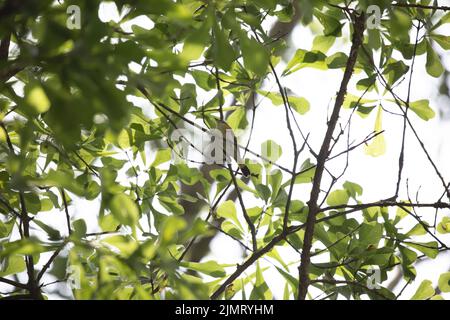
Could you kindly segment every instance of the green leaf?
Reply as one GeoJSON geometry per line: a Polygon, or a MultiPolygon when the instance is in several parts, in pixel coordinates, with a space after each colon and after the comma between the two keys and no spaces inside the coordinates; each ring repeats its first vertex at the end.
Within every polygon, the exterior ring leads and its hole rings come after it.
{"type": "Polygon", "coordinates": [[[236,55],[234,50],[230,43],[229,39],[224,30],[220,28],[219,24],[215,20],[213,27],[213,54],[214,60],[218,67],[219,67],[225,71],[229,71],[233,62],[235,61],[236,55]]]}
{"type": "Polygon", "coordinates": [[[107,231],[116,230],[120,225],[120,223],[114,217],[112,214],[108,214],[101,217],[100,217],[99,221],[99,225],[103,231],[107,231]]]}
{"type": "Polygon", "coordinates": [[[262,271],[260,267],[259,262],[257,262],[256,271],[256,276],[254,289],[252,291],[250,296],[250,300],[271,300],[272,298],[272,294],[267,284],[264,279],[262,271]]]}
{"type": "Polygon", "coordinates": [[[62,238],[60,233],[59,231],[37,219],[33,219],[33,222],[37,225],[43,230],[47,233],[49,240],[54,240],[52,241],[59,240],[62,238]]]}
{"type": "MultiPolygon", "coordinates": [[[[296,176],[295,181],[296,184],[311,183],[314,177],[316,169],[315,164],[314,165],[308,157],[302,164],[300,170],[300,174],[296,176]]],[[[282,186],[285,187],[285,185],[282,186]]]]}
{"type": "Polygon", "coordinates": [[[243,239],[243,233],[242,229],[238,227],[233,223],[227,220],[224,220],[221,225],[221,229],[227,234],[228,234],[238,239],[243,239]]]}
{"type": "Polygon", "coordinates": [[[119,249],[120,253],[121,256],[128,257],[134,252],[135,252],[138,247],[138,245],[131,237],[122,235],[115,235],[104,239],[102,242],[113,246],[118,249],[119,249]]]}
{"type": "Polygon", "coordinates": [[[4,263],[0,264],[1,267],[0,272],[0,277],[5,277],[14,274],[18,274],[26,270],[26,265],[24,257],[16,255],[11,255],[5,259],[4,263]]]}
{"type": "Polygon", "coordinates": [[[328,68],[325,62],[326,58],[327,58],[325,54],[319,51],[307,51],[302,49],[298,49],[295,54],[294,57],[290,60],[282,74],[284,77],[296,71],[307,67],[314,68],[322,70],[326,70],[328,68]]]}
{"type": "Polygon", "coordinates": [[[398,207],[396,211],[396,216],[395,221],[398,222],[404,218],[405,217],[409,215],[409,213],[407,212],[411,210],[410,209],[409,207],[405,207],[406,210],[409,210],[407,211],[405,211],[402,207],[398,207]]]}
{"type": "Polygon", "coordinates": [[[101,190],[99,185],[98,183],[94,181],[90,181],[89,183],[88,181],[86,188],[85,186],[85,191],[84,196],[85,196],[87,200],[92,200],[96,199],[99,194],[101,190]]]}
{"type": "Polygon", "coordinates": [[[14,227],[15,223],[15,218],[5,222],[0,221],[0,239],[4,238],[9,237],[14,227]]]}
{"type": "Polygon", "coordinates": [[[427,233],[426,230],[422,224],[418,223],[412,229],[405,234],[410,237],[413,236],[418,236],[425,235],[427,233]]]}
{"type": "Polygon", "coordinates": [[[377,100],[370,99],[366,99],[349,93],[347,93],[343,104],[343,108],[353,108],[363,105],[361,104],[373,103],[377,101],[377,100]]]}
{"type": "Polygon", "coordinates": [[[278,194],[280,187],[281,187],[282,179],[283,178],[281,170],[277,169],[271,172],[269,176],[269,182],[271,186],[272,191],[271,198],[273,200],[275,200],[278,194]]]}
{"type": "Polygon", "coordinates": [[[255,223],[261,215],[262,213],[262,208],[258,207],[254,207],[247,209],[247,211],[248,215],[253,223],[255,223]]]}
{"type": "Polygon", "coordinates": [[[438,224],[437,229],[437,231],[441,234],[445,234],[450,233],[450,217],[443,217],[442,221],[438,224]]]}
{"type": "Polygon", "coordinates": [[[227,169],[224,168],[220,169],[214,169],[209,172],[209,174],[215,181],[220,182],[229,182],[231,179],[230,171],[227,169]]]}
{"type": "Polygon", "coordinates": [[[427,54],[426,69],[428,74],[436,78],[441,76],[445,70],[442,64],[438,55],[434,50],[429,42],[427,40],[427,54]]]}
{"type": "Polygon", "coordinates": [[[336,37],[319,35],[314,38],[313,43],[312,51],[319,51],[323,53],[326,53],[332,46],[335,42],[336,41],[336,37]]]}
{"type": "Polygon", "coordinates": [[[60,170],[58,171],[50,170],[48,174],[43,181],[38,181],[38,183],[42,183],[45,185],[51,186],[60,187],[79,196],[83,196],[85,192],[84,188],[78,183],[77,184],[73,176],[73,172],[68,172],[60,170]]]}
{"type": "Polygon", "coordinates": [[[348,203],[349,199],[349,195],[346,190],[335,190],[329,194],[326,201],[329,206],[335,206],[344,205],[348,203]]]}
{"type": "Polygon", "coordinates": [[[186,221],[183,219],[177,216],[168,216],[170,217],[166,218],[161,228],[161,232],[160,234],[162,241],[162,243],[168,244],[176,241],[176,236],[178,232],[186,228],[186,221]]]}
{"type": "Polygon", "coordinates": [[[204,71],[198,70],[194,70],[190,73],[199,87],[206,91],[209,91],[215,88],[216,88],[216,83],[213,76],[209,73],[204,71]]]}
{"type": "Polygon", "coordinates": [[[276,267],[276,268],[281,275],[285,278],[286,282],[286,284],[290,286],[294,294],[295,297],[298,289],[298,279],[293,276],[287,272],[282,269],[278,267],[276,267]]]}
{"type": "MultiPolygon", "coordinates": [[[[377,157],[382,155],[385,153],[386,149],[386,145],[385,141],[384,134],[379,134],[374,138],[370,144],[365,146],[365,153],[373,157],[377,157]]],[[[377,114],[374,131],[378,133],[382,131],[382,117],[383,111],[381,107],[382,106],[380,106],[377,114]]]]}
{"type": "Polygon", "coordinates": [[[258,76],[264,76],[267,71],[270,62],[268,54],[263,44],[253,38],[249,39],[245,33],[241,31],[240,38],[240,43],[245,67],[258,76]]]}
{"type": "Polygon", "coordinates": [[[328,57],[327,56],[326,63],[329,69],[334,69],[345,68],[347,63],[348,57],[345,53],[342,52],[338,52],[328,57]]]}
{"type": "Polygon", "coordinates": [[[207,44],[208,40],[209,28],[208,21],[205,21],[199,28],[195,30],[190,32],[188,37],[186,39],[183,46],[183,50],[180,57],[187,62],[198,59],[201,55],[205,49],[205,45],[207,44]]]}
{"type": "Polygon", "coordinates": [[[10,256],[15,254],[20,255],[34,255],[52,250],[53,246],[45,245],[36,238],[26,238],[19,240],[15,241],[6,243],[3,246],[3,250],[0,251],[0,257],[10,256]]]}
{"type": "Polygon", "coordinates": [[[337,37],[341,36],[342,24],[336,19],[330,15],[326,13],[324,13],[318,10],[315,10],[315,14],[318,19],[324,28],[324,32],[323,30],[325,36],[333,36],[337,37]]]}
{"type": "Polygon", "coordinates": [[[267,203],[271,195],[271,193],[270,188],[263,184],[258,184],[260,185],[256,185],[256,190],[258,194],[261,198],[262,199],[267,203]]]}
{"type": "Polygon", "coordinates": [[[306,113],[310,110],[310,104],[308,100],[302,97],[295,97],[289,96],[288,99],[289,105],[298,113],[302,115],[306,113]]]}
{"type": "Polygon", "coordinates": [[[450,12],[447,12],[447,13],[443,15],[439,21],[432,27],[432,30],[436,29],[445,24],[450,23],[450,12]]]}
{"type": "Polygon", "coordinates": [[[446,273],[441,274],[439,278],[438,283],[439,288],[442,292],[446,292],[446,293],[450,292],[450,272],[446,272],[446,273]]]}
{"type": "Polygon", "coordinates": [[[387,75],[388,84],[392,86],[393,85],[402,77],[409,71],[409,67],[402,61],[397,61],[391,58],[383,71],[383,74],[387,75]]]}
{"type": "Polygon", "coordinates": [[[432,297],[435,293],[435,291],[432,285],[432,282],[428,280],[424,280],[419,286],[416,292],[411,299],[412,300],[426,300],[432,297]]]}
{"type": "Polygon", "coordinates": [[[188,112],[191,107],[193,108],[197,108],[197,99],[196,101],[197,93],[195,84],[187,83],[182,86],[182,87],[180,91],[180,114],[184,114],[188,112]]]}
{"type": "Polygon", "coordinates": [[[40,113],[44,113],[48,111],[51,105],[51,104],[45,92],[42,87],[36,84],[28,86],[27,86],[25,90],[26,94],[25,95],[25,100],[29,106],[33,109],[33,111],[40,114],[40,113]]]}
{"type": "Polygon", "coordinates": [[[239,107],[227,118],[227,122],[234,132],[238,129],[244,129],[247,127],[248,123],[246,115],[246,111],[244,107],[239,107]]]}
{"type": "Polygon", "coordinates": [[[360,228],[358,232],[359,236],[359,242],[358,244],[365,248],[369,247],[369,246],[373,247],[377,247],[382,237],[384,231],[383,226],[383,225],[375,221],[373,222],[367,223],[363,223],[360,228]]]}
{"type": "Polygon", "coordinates": [[[283,293],[283,300],[288,300],[290,299],[290,295],[288,283],[286,281],[283,293]]]}
{"type": "Polygon", "coordinates": [[[418,256],[416,252],[405,247],[400,245],[399,248],[400,252],[402,256],[402,267],[406,267],[411,265],[416,261],[418,256]]]}
{"type": "Polygon", "coordinates": [[[233,201],[229,200],[228,200],[224,202],[217,208],[217,216],[223,218],[228,219],[235,223],[238,227],[242,229],[242,225],[241,225],[237,216],[237,213],[235,205],[233,201]]]}
{"type": "MultiPolygon", "coordinates": [[[[301,97],[289,96],[287,98],[290,105],[295,111],[302,115],[306,113],[310,110],[310,104],[307,99],[301,97]]],[[[258,93],[263,96],[269,98],[274,105],[277,106],[283,105],[284,103],[283,99],[281,95],[277,93],[264,91],[262,90],[258,90],[258,93]]]]}
{"type": "Polygon", "coordinates": [[[7,142],[7,135],[4,128],[2,127],[0,127],[0,142],[5,143],[7,142]]]}
{"type": "Polygon", "coordinates": [[[352,182],[346,181],[343,185],[344,188],[350,196],[350,197],[355,198],[359,195],[360,196],[362,195],[363,191],[362,187],[358,184],[352,182]]]}
{"type": "Polygon", "coordinates": [[[158,199],[160,203],[165,209],[174,214],[179,215],[183,214],[184,212],[184,208],[178,203],[177,198],[174,198],[169,195],[165,196],[159,193],[158,198],[158,199]]]}
{"type": "Polygon", "coordinates": [[[110,203],[110,209],[113,216],[122,224],[130,226],[134,226],[139,219],[139,211],[135,202],[127,195],[122,193],[122,194],[115,195],[112,199],[110,203]]]}
{"type": "Polygon", "coordinates": [[[450,36],[446,36],[442,35],[432,34],[431,37],[434,40],[445,50],[450,50],[450,36]]]}
{"type": "MultiPolygon", "coordinates": [[[[222,278],[226,276],[226,273],[224,269],[224,265],[220,265],[215,261],[208,261],[206,262],[199,263],[193,262],[181,262],[181,266],[186,268],[192,270],[217,278],[222,278]]],[[[225,265],[228,266],[233,266],[231,265],[225,265]]]]}
{"type": "MultiPolygon", "coordinates": [[[[230,285],[228,285],[225,290],[225,300],[231,300],[235,294],[236,292],[235,288],[234,290],[234,285],[232,284],[230,285]]],[[[244,291],[245,293],[245,290],[244,291]]]]}
{"type": "Polygon", "coordinates": [[[430,108],[429,104],[429,100],[423,99],[425,100],[421,100],[413,102],[409,104],[410,109],[415,113],[422,119],[426,121],[427,121],[435,117],[435,113],[433,109],[430,108]]]}
{"type": "Polygon", "coordinates": [[[164,149],[158,149],[157,153],[156,154],[155,159],[151,165],[152,167],[156,167],[159,165],[171,160],[172,156],[172,151],[170,148],[166,148],[164,149]]]}
{"type": "Polygon", "coordinates": [[[368,90],[366,89],[370,88],[375,85],[376,81],[376,76],[370,76],[372,77],[362,79],[357,82],[357,89],[363,91],[368,90]]]}
{"type": "Polygon", "coordinates": [[[433,259],[437,256],[439,252],[438,248],[438,244],[435,240],[430,242],[423,243],[415,242],[416,243],[409,242],[405,243],[409,246],[421,252],[427,256],[433,259]]]}
{"type": "Polygon", "coordinates": [[[74,234],[79,238],[81,238],[85,236],[87,231],[87,227],[85,222],[83,219],[80,219],[76,220],[72,223],[73,227],[74,234]]]}

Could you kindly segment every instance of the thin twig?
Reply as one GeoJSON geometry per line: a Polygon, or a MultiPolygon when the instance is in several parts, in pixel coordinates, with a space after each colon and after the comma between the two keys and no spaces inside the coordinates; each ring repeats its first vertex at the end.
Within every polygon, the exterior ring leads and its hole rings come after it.
{"type": "Polygon", "coordinates": [[[231,177],[232,181],[234,185],[243,214],[245,220],[248,226],[251,233],[253,251],[256,251],[257,249],[256,231],[253,223],[248,215],[242,196],[240,189],[237,183],[237,181],[232,169],[231,164],[229,164],[228,167],[231,177]]]}
{"type": "Polygon", "coordinates": [[[72,233],[70,221],[70,215],[68,209],[68,205],[66,197],[64,188],[60,188],[60,191],[62,198],[65,212],[67,229],[68,229],[68,234],[71,235],[72,233]]]}

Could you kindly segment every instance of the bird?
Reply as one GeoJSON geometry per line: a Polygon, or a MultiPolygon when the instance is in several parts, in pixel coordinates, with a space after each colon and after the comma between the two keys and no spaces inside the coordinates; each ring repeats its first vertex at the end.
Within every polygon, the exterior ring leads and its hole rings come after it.
{"type": "Polygon", "coordinates": [[[248,167],[244,162],[244,159],[241,157],[237,139],[231,127],[224,121],[220,119],[216,119],[217,128],[220,132],[223,138],[225,155],[227,159],[233,158],[237,163],[240,169],[243,176],[245,177],[249,177],[251,173],[248,167]],[[231,155],[226,152],[232,150],[231,155]]]}

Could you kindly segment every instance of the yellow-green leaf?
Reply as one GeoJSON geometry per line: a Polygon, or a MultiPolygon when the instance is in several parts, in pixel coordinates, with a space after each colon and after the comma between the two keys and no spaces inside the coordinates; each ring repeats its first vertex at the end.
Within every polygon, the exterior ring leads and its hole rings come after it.
{"type": "Polygon", "coordinates": [[[256,272],[256,277],[254,289],[252,291],[250,296],[250,300],[271,300],[272,298],[272,294],[263,276],[263,273],[260,267],[259,263],[257,263],[256,272]]]}
{"type": "Polygon", "coordinates": [[[426,121],[427,121],[435,117],[435,113],[433,109],[430,108],[429,104],[429,100],[423,99],[425,100],[421,100],[413,102],[409,104],[410,109],[415,113],[422,119],[426,121]]]}
{"type": "Polygon", "coordinates": [[[27,91],[25,99],[29,106],[37,113],[44,113],[48,111],[51,105],[51,104],[45,92],[41,86],[35,85],[27,90],[27,91]]]}
{"type": "Polygon", "coordinates": [[[424,280],[420,285],[417,290],[413,297],[412,296],[411,300],[425,300],[432,297],[435,293],[435,291],[430,280],[424,280]]]}
{"type": "Polygon", "coordinates": [[[326,58],[325,54],[319,51],[307,51],[302,49],[298,49],[293,58],[289,62],[283,72],[283,76],[288,75],[296,71],[306,67],[317,68],[315,69],[325,70],[328,68],[325,62],[326,58]]]}
{"type": "Polygon", "coordinates": [[[333,206],[344,205],[348,203],[349,199],[349,195],[346,190],[336,190],[332,192],[331,192],[327,198],[327,204],[331,206],[333,206]]]}
{"type": "Polygon", "coordinates": [[[426,69],[428,73],[429,74],[434,77],[436,77],[436,78],[441,76],[445,70],[441,63],[440,58],[436,52],[434,50],[429,42],[427,42],[427,54],[426,69]]]}
{"type": "Polygon", "coordinates": [[[237,214],[234,202],[230,200],[228,200],[224,202],[217,208],[217,216],[220,217],[231,220],[232,221],[238,226],[242,229],[242,227],[237,217],[237,214]]]}
{"type": "MultiPolygon", "coordinates": [[[[384,154],[386,150],[386,145],[385,141],[384,134],[378,134],[372,141],[368,146],[365,146],[365,153],[371,156],[376,157],[380,156],[384,154]]],[[[380,105],[377,115],[374,132],[375,131],[377,133],[382,131],[382,109],[380,105]]]]}
{"type": "Polygon", "coordinates": [[[172,156],[172,152],[170,148],[166,148],[164,149],[159,149],[156,154],[155,159],[151,165],[153,167],[155,167],[170,160],[172,156]]]}
{"type": "Polygon", "coordinates": [[[443,292],[450,292],[450,272],[447,272],[440,275],[438,282],[439,289],[443,292]]]}
{"type": "MultiPolygon", "coordinates": [[[[290,106],[297,112],[302,115],[306,113],[310,110],[310,104],[308,100],[302,97],[291,96],[287,96],[288,101],[290,106]]],[[[266,97],[271,100],[271,101],[275,106],[279,106],[285,104],[281,95],[277,93],[260,90],[259,89],[258,93],[263,96],[266,97]]]]}
{"type": "Polygon", "coordinates": [[[437,229],[437,231],[441,234],[445,234],[450,233],[450,217],[443,217],[442,221],[438,224],[437,229]]]}
{"type": "Polygon", "coordinates": [[[135,202],[127,195],[122,193],[123,194],[118,194],[113,197],[110,204],[110,208],[111,212],[118,221],[123,224],[131,226],[135,225],[139,218],[139,211],[135,202]]]}

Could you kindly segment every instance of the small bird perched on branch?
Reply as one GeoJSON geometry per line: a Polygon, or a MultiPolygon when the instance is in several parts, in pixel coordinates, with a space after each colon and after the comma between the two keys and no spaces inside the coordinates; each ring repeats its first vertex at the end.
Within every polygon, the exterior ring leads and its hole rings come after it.
{"type": "Polygon", "coordinates": [[[223,148],[225,155],[226,160],[229,161],[231,157],[236,161],[244,177],[250,177],[250,171],[240,154],[239,146],[235,135],[231,127],[223,120],[218,119],[216,120],[217,128],[220,132],[222,136],[223,140],[223,148]]]}

